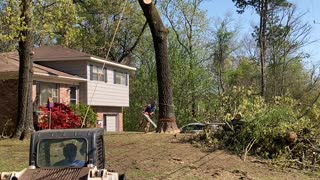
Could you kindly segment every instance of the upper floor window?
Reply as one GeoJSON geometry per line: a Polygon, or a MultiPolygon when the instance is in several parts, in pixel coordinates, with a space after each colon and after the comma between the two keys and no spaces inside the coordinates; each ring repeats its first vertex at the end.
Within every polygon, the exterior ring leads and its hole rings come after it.
{"type": "Polygon", "coordinates": [[[115,70],[114,73],[114,84],[117,84],[126,85],[127,87],[128,83],[128,78],[127,73],[121,72],[115,70]]]}
{"type": "Polygon", "coordinates": [[[95,65],[90,65],[90,80],[103,81],[107,82],[107,70],[106,68],[102,69],[103,68],[95,65]]]}

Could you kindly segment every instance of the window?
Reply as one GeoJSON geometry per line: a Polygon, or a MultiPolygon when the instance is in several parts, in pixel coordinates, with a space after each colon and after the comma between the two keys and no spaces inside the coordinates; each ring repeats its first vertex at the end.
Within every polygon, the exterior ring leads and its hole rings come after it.
{"type": "Polygon", "coordinates": [[[77,102],[77,88],[75,87],[70,87],[70,104],[76,104],[77,102]]]}
{"type": "Polygon", "coordinates": [[[128,86],[126,85],[128,85],[127,78],[127,73],[116,71],[114,71],[114,84],[119,84],[128,86]]]}
{"type": "Polygon", "coordinates": [[[37,147],[37,160],[36,165],[39,167],[82,167],[86,165],[88,151],[87,147],[87,143],[85,139],[79,138],[74,138],[70,139],[45,139],[40,142],[37,147]]]}
{"type": "Polygon", "coordinates": [[[107,82],[107,70],[105,67],[102,71],[102,67],[99,67],[94,65],[90,65],[90,80],[100,81],[104,81],[107,82]]]}
{"type": "Polygon", "coordinates": [[[51,97],[52,98],[54,102],[59,102],[59,88],[58,84],[54,83],[37,82],[37,97],[39,97],[39,103],[37,103],[41,106],[47,106],[47,102],[49,97],[51,97]]]}
{"type": "Polygon", "coordinates": [[[52,90],[52,97],[54,102],[59,102],[59,89],[58,91],[57,87],[58,86],[54,87],[50,90],[52,90]]]}

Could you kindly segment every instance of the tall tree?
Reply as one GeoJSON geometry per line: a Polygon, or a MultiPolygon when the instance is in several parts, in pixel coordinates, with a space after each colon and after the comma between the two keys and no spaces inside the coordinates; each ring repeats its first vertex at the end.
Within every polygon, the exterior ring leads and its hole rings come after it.
{"type": "Polygon", "coordinates": [[[110,50],[108,59],[114,61],[127,64],[133,60],[133,51],[137,48],[143,34],[147,26],[147,24],[141,11],[137,11],[141,8],[134,0],[128,0],[125,6],[125,11],[121,14],[123,7],[125,1],[111,0],[105,1],[107,0],[76,0],[74,1],[77,6],[77,14],[79,21],[77,25],[79,32],[75,41],[69,45],[72,47],[101,57],[106,56],[108,50],[110,50]],[[116,34],[115,32],[118,23],[121,19],[121,23],[116,34]],[[111,47],[111,42],[115,34],[114,41],[111,47]]]}
{"type": "Polygon", "coordinates": [[[268,15],[270,11],[270,7],[276,8],[279,7],[288,6],[289,3],[285,0],[232,0],[238,8],[239,8],[238,13],[243,13],[246,8],[249,7],[253,7],[259,16],[259,25],[256,29],[256,33],[259,50],[260,57],[260,84],[261,96],[265,97],[266,93],[266,59],[267,45],[266,47],[267,39],[267,31],[268,15]]]}
{"type": "Polygon", "coordinates": [[[0,52],[8,52],[12,51],[16,48],[17,38],[19,33],[18,28],[19,26],[20,28],[20,19],[19,14],[20,10],[19,5],[20,1],[9,1],[5,0],[0,2],[0,52]]]}
{"type": "Polygon", "coordinates": [[[235,31],[229,30],[228,23],[229,25],[229,21],[226,17],[226,19],[222,20],[219,25],[216,31],[214,36],[213,61],[210,68],[214,75],[218,85],[218,90],[219,94],[225,93],[224,92],[226,87],[225,86],[225,80],[226,80],[225,76],[228,65],[227,66],[228,59],[230,62],[230,56],[233,51],[234,51],[235,45],[233,48],[232,43],[233,45],[232,41],[234,37],[235,33],[235,31]]]}
{"type": "Polygon", "coordinates": [[[32,108],[32,95],[33,71],[32,50],[33,45],[32,38],[31,26],[32,22],[32,0],[22,0],[21,5],[21,31],[19,35],[19,45],[18,49],[19,55],[19,74],[18,97],[17,126],[14,137],[24,139],[24,137],[28,136],[30,132],[34,129],[33,125],[32,108]]]}
{"type": "Polygon", "coordinates": [[[210,49],[206,47],[209,43],[208,42],[208,20],[205,15],[206,15],[205,11],[201,10],[200,7],[204,0],[166,0],[162,1],[161,8],[165,17],[166,17],[169,23],[170,27],[174,33],[175,39],[180,45],[179,49],[184,55],[183,59],[186,66],[184,69],[187,73],[187,77],[185,81],[181,81],[182,86],[178,88],[181,88],[188,90],[188,97],[180,96],[180,98],[186,98],[190,99],[188,111],[190,109],[194,122],[198,114],[197,110],[199,99],[199,94],[197,93],[200,87],[198,86],[199,82],[199,77],[197,73],[197,68],[203,64],[203,61],[208,57],[205,57],[204,49],[210,49]]]}
{"type": "Polygon", "coordinates": [[[164,25],[162,21],[159,13],[157,9],[151,0],[139,0],[139,3],[143,11],[146,18],[152,34],[156,60],[157,72],[158,85],[159,107],[159,119],[157,128],[157,132],[163,132],[174,133],[178,131],[174,111],[173,104],[173,100],[172,85],[169,67],[168,56],[168,52],[167,39],[168,29],[164,25]]]}
{"type": "Polygon", "coordinates": [[[77,25],[82,18],[78,15],[77,11],[77,7],[73,0],[34,0],[33,7],[33,23],[34,29],[33,33],[34,37],[34,44],[37,46],[58,44],[70,47],[71,43],[77,40],[79,32],[79,29],[77,25]]]}
{"type": "Polygon", "coordinates": [[[269,73],[268,81],[270,81],[268,88],[271,90],[267,93],[269,97],[276,96],[283,96],[288,93],[292,94],[296,94],[297,90],[304,87],[295,83],[298,78],[301,71],[298,73],[294,69],[294,67],[298,67],[298,65],[303,58],[308,57],[308,54],[304,53],[301,48],[309,43],[308,38],[311,30],[311,26],[307,23],[302,23],[301,20],[304,14],[298,14],[294,5],[293,5],[288,8],[282,8],[277,10],[277,13],[272,13],[269,19],[268,27],[269,31],[267,44],[269,48],[269,57],[270,59],[268,69],[271,73],[269,73]]]}

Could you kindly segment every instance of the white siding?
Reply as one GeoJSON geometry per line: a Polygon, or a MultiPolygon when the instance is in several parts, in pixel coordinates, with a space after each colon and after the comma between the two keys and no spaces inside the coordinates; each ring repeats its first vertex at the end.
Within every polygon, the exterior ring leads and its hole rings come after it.
{"type": "MultiPolygon", "coordinates": [[[[87,101],[89,105],[100,106],[106,106],[125,107],[129,107],[129,82],[127,86],[125,85],[114,84],[114,68],[109,66],[106,66],[107,70],[107,82],[99,81],[91,81],[90,78],[90,64],[102,66],[102,64],[90,63],[89,62],[87,67],[88,79],[88,84],[87,88],[88,92],[88,101],[87,101]],[[94,95],[92,97],[92,95],[94,91],[94,95]]],[[[126,70],[116,69],[116,70],[124,72],[128,72],[126,70]]]]}
{"type": "Polygon", "coordinates": [[[128,86],[115,85],[113,84],[108,83],[98,82],[98,85],[95,81],[91,81],[89,82],[88,83],[88,104],[98,106],[119,106],[128,107],[129,105],[129,90],[128,86]],[[92,95],[94,91],[94,95],[92,97],[92,95]]]}

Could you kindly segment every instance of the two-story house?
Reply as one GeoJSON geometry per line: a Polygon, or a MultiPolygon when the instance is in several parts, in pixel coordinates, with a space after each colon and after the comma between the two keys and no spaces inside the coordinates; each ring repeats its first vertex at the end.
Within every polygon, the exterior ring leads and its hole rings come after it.
{"type": "MultiPolygon", "coordinates": [[[[94,109],[98,116],[98,123],[110,132],[119,132],[123,131],[123,108],[129,106],[129,72],[135,71],[135,68],[121,64],[105,60],[104,58],[97,57],[89,54],[59,46],[46,46],[34,49],[34,68],[33,99],[35,104],[40,105],[46,105],[48,97],[52,97],[55,102],[60,102],[65,104],[76,103],[82,103],[90,105],[94,109]]],[[[18,55],[13,53],[8,57],[8,53],[4,53],[0,58],[0,63],[5,64],[0,69],[0,86],[6,87],[5,83],[13,84],[11,92],[17,92],[18,62],[18,55]],[[16,65],[9,71],[9,67],[13,67],[12,63],[16,65]],[[14,72],[15,75],[9,75],[14,72]]],[[[0,104],[9,101],[5,99],[6,94],[1,93],[0,96],[0,104]]],[[[16,113],[16,110],[11,111],[16,113]]],[[[0,116],[0,122],[1,118],[5,118],[0,116]]]]}

